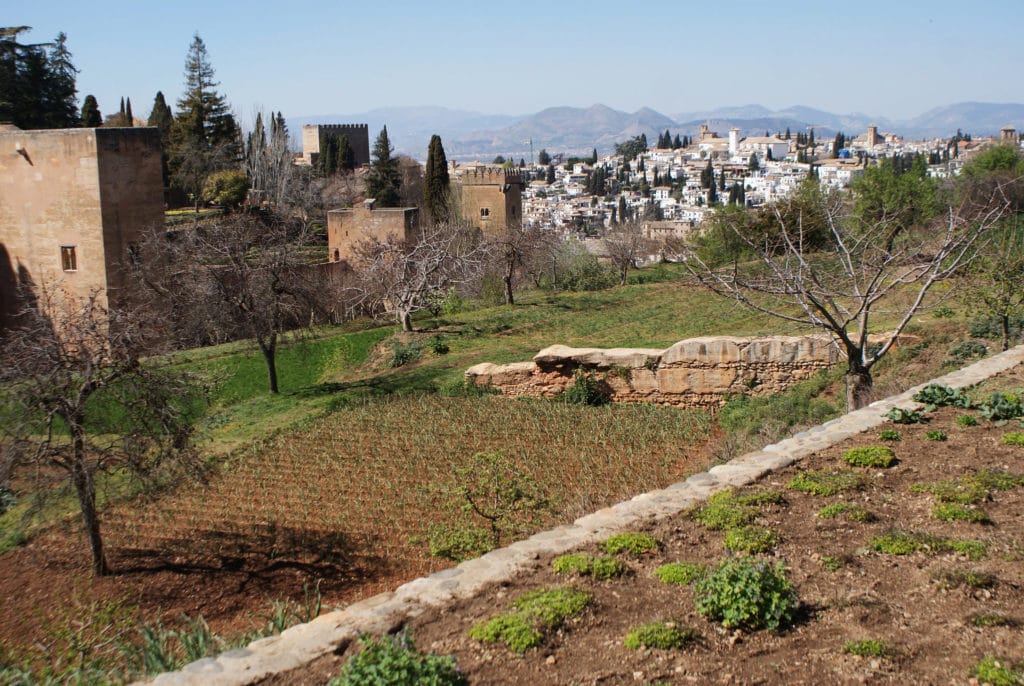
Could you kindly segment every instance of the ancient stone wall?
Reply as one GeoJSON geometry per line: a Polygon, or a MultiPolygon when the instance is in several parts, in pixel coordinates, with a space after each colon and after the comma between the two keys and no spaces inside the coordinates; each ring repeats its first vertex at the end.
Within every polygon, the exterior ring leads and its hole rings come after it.
{"type": "Polygon", "coordinates": [[[462,216],[470,224],[488,234],[493,235],[503,232],[508,226],[520,224],[522,220],[522,199],[523,179],[518,170],[487,167],[477,167],[462,171],[458,178],[460,186],[462,216]]]}
{"type": "Polygon", "coordinates": [[[839,358],[830,341],[822,336],[757,338],[707,337],[683,340],[666,349],[615,349],[573,348],[557,345],[541,350],[531,361],[501,365],[482,362],[466,371],[467,378],[479,386],[491,386],[507,396],[550,397],[562,392],[570,385],[577,370],[592,374],[614,402],[642,402],[683,407],[719,407],[731,395],[769,396],[835,363],[839,358]]]}
{"type": "Polygon", "coordinates": [[[403,241],[413,240],[419,228],[418,208],[376,208],[371,199],[353,208],[328,211],[328,236],[329,258],[330,262],[350,261],[354,254],[353,249],[359,242],[369,238],[385,241],[390,236],[403,241]]]}

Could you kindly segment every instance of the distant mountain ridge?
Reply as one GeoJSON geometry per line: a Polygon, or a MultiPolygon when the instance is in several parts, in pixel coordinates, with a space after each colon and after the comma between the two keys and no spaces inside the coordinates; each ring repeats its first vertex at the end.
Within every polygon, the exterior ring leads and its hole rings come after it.
{"type": "Polygon", "coordinates": [[[798,104],[778,111],[756,104],[724,107],[713,110],[682,112],[670,117],[645,106],[630,114],[598,103],[589,107],[552,107],[530,115],[491,115],[439,107],[405,107],[383,108],[352,115],[305,116],[287,120],[291,131],[297,138],[304,123],[368,123],[372,139],[386,123],[390,138],[398,152],[423,160],[431,134],[441,135],[449,159],[491,161],[497,154],[516,160],[530,157],[532,139],[534,155],[544,148],[550,153],[589,154],[594,147],[602,154],[612,151],[615,143],[644,133],[652,143],[667,129],[673,134],[694,135],[705,122],[722,135],[735,126],[748,136],[789,129],[794,133],[814,127],[817,138],[831,137],[838,131],[858,136],[872,123],[882,131],[895,133],[907,139],[950,137],[959,129],[976,136],[997,135],[1003,126],[1010,125],[1024,132],[1024,104],[963,102],[936,108],[906,121],[860,113],[836,114],[798,104]]]}

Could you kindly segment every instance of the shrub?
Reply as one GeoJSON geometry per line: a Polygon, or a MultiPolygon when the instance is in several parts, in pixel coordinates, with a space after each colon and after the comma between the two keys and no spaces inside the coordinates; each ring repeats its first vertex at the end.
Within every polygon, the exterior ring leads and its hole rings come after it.
{"type": "Polygon", "coordinates": [[[743,552],[749,554],[765,553],[770,551],[778,545],[778,536],[772,529],[758,526],[749,525],[741,528],[731,529],[725,532],[724,547],[733,552],[743,552]]]}
{"type": "Polygon", "coordinates": [[[573,291],[592,291],[603,290],[615,286],[618,282],[618,277],[614,268],[600,263],[594,255],[584,252],[574,256],[568,268],[559,280],[558,285],[566,290],[573,291]]]}
{"type": "Polygon", "coordinates": [[[850,641],[845,644],[842,649],[843,653],[855,655],[862,657],[874,657],[883,658],[892,657],[896,652],[889,644],[881,640],[867,639],[868,640],[850,641]]]}
{"type": "MultiPolygon", "coordinates": [[[[968,323],[968,332],[972,337],[999,340],[1003,335],[1001,318],[992,315],[975,318],[968,323]]],[[[1024,329],[1024,317],[1011,315],[1009,319],[1009,331],[1011,339],[1019,337],[1024,329]]]]}
{"type": "Polygon", "coordinates": [[[968,617],[968,622],[972,625],[980,628],[1001,627],[1017,627],[1020,623],[1016,620],[1010,617],[996,613],[978,613],[968,617]]]}
{"type": "Polygon", "coordinates": [[[606,580],[620,576],[626,572],[627,566],[617,558],[604,556],[596,557],[583,553],[575,553],[557,557],[552,563],[552,568],[554,572],[559,574],[574,573],[585,576],[589,576],[599,580],[606,580]]]}
{"type": "Polygon", "coordinates": [[[957,426],[964,428],[976,426],[978,425],[977,419],[972,415],[958,415],[955,419],[957,426]]]}
{"type": "Polygon", "coordinates": [[[594,375],[579,368],[574,372],[572,381],[560,397],[563,402],[574,405],[591,406],[600,406],[606,404],[610,401],[610,395],[606,385],[594,375]]]}
{"type": "Polygon", "coordinates": [[[465,676],[460,674],[453,657],[415,651],[411,636],[407,631],[395,636],[387,636],[376,639],[361,635],[362,651],[353,656],[338,675],[330,681],[330,686],[403,686],[407,684],[429,684],[434,686],[465,685],[469,683],[465,676]]]}
{"type": "Polygon", "coordinates": [[[979,661],[971,670],[970,674],[983,684],[991,686],[1019,686],[1024,683],[1024,670],[1004,659],[990,656],[979,661]]]}
{"type": "Polygon", "coordinates": [[[976,358],[985,357],[988,353],[988,347],[985,343],[975,340],[966,340],[961,342],[949,350],[949,357],[955,362],[964,362],[976,358]]]}
{"type": "Polygon", "coordinates": [[[415,342],[404,343],[396,340],[391,342],[391,358],[389,363],[390,367],[395,368],[401,367],[421,359],[423,350],[419,343],[415,342]]]}
{"type": "Polygon", "coordinates": [[[512,603],[515,610],[474,626],[469,632],[469,637],[484,642],[503,642],[513,651],[520,654],[542,642],[545,634],[558,628],[569,618],[580,614],[592,602],[592,596],[584,591],[571,587],[556,587],[548,589],[541,589],[523,594],[512,603]]]}
{"type": "Polygon", "coordinates": [[[862,506],[845,503],[833,503],[820,509],[817,514],[819,518],[830,519],[842,516],[851,521],[864,522],[874,521],[875,517],[871,512],[862,506]]]}
{"type": "Polygon", "coordinates": [[[1017,446],[1024,446],[1024,432],[1018,431],[1004,433],[1001,437],[1001,442],[1006,445],[1017,446]]]}
{"type": "Polygon", "coordinates": [[[929,384],[913,395],[912,400],[925,404],[925,411],[930,412],[934,411],[937,407],[950,406],[965,408],[971,407],[971,401],[963,390],[937,384],[929,384]]]}
{"type": "Polygon", "coordinates": [[[894,408],[882,415],[886,418],[897,424],[912,424],[921,422],[923,419],[921,412],[900,408],[894,408]]]}
{"type": "Polygon", "coordinates": [[[497,541],[494,535],[490,530],[470,522],[461,522],[452,524],[430,524],[427,533],[430,555],[459,562],[477,557],[490,551],[497,547],[497,541]]]}
{"type": "Polygon", "coordinates": [[[673,622],[656,622],[631,628],[627,633],[624,643],[625,647],[632,650],[642,648],[671,649],[681,648],[689,642],[695,640],[699,635],[694,629],[682,629],[673,622]]]}
{"type": "Polygon", "coordinates": [[[450,348],[449,346],[441,335],[434,335],[430,340],[429,344],[432,352],[436,355],[444,355],[450,353],[450,348]]]}
{"type": "Polygon", "coordinates": [[[832,496],[840,493],[863,488],[865,481],[863,476],[851,470],[829,471],[823,470],[817,471],[808,470],[799,472],[789,483],[789,487],[795,490],[819,496],[832,496]]]}
{"type": "Polygon", "coordinates": [[[1006,394],[997,392],[991,394],[989,398],[978,406],[979,414],[984,418],[994,421],[1002,421],[1024,416],[1024,406],[1018,394],[1006,394]]]}
{"type": "Polygon", "coordinates": [[[956,503],[941,503],[932,510],[932,516],[941,521],[960,521],[985,524],[991,523],[991,521],[982,509],[969,507],[956,503]]]}
{"type": "Polygon", "coordinates": [[[893,466],[896,462],[896,457],[892,449],[885,446],[867,446],[852,448],[846,451],[843,456],[843,460],[853,466],[879,468],[887,468],[893,466]]]}
{"type": "Polygon", "coordinates": [[[987,497],[987,490],[976,480],[962,478],[954,481],[946,480],[925,484],[913,484],[910,489],[912,493],[929,493],[940,502],[967,504],[979,503],[987,497]]]}
{"type": "Polygon", "coordinates": [[[686,562],[675,562],[664,565],[657,568],[654,573],[658,580],[663,583],[683,586],[691,584],[703,578],[709,572],[706,566],[698,563],[686,562]]]}
{"type": "Polygon", "coordinates": [[[6,486],[0,485],[0,516],[16,504],[16,498],[13,492],[8,488],[6,486]]]}
{"type": "Polygon", "coordinates": [[[633,532],[626,532],[614,535],[599,544],[600,548],[607,554],[612,555],[623,553],[629,553],[633,555],[639,555],[649,551],[658,549],[661,545],[659,541],[649,534],[633,532]]]}
{"type": "Polygon", "coordinates": [[[723,561],[695,585],[694,594],[698,613],[709,620],[720,622],[725,628],[739,628],[752,630],[765,629],[778,632],[790,625],[794,619],[799,600],[780,563],[775,564],[749,557],[740,557],[723,561]]]}
{"type": "Polygon", "coordinates": [[[842,557],[836,556],[822,556],[821,559],[822,566],[829,572],[836,572],[845,565],[845,561],[842,557]]]}
{"type": "Polygon", "coordinates": [[[786,505],[785,497],[777,491],[756,491],[742,494],[738,494],[730,488],[712,495],[707,502],[691,511],[691,516],[709,530],[728,530],[752,523],[758,515],[758,508],[769,504],[786,505]]]}
{"type": "Polygon", "coordinates": [[[842,411],[836,401],[821,397],[836,377],[836,372],[822,371],[805,381],[800,382],[785,392],[765,397],[743,396],[731,399],[719,410],[717,417],[720,427],[730,434],[745,436],[755,436],[761,441],[771,441],[784,435],[790,428],[800,425],[816,425],[840,415],[842,411]]]}
{"type": "Polygon", "coordinates": [[[882,440],[894,442],[901,441],[902,437],[901,433],[899,431],[891,429],[887,429],[881,431],[878,436],[879,439],[882,440]]]}

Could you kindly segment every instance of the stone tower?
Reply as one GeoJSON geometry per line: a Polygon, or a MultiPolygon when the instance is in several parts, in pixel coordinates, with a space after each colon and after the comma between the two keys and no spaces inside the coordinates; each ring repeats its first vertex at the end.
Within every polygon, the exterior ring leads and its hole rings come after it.
{"type": "Polygon", "coordinates": [[[465,220],[485,233],[496,234],[504,231],[507,227],[522,224],[522,193],[524,186],[524,179],[518,170],[483,166],[468,167],[462,171],[459,181],[461,188],[461,213],[465,220]]]}
{"type": "Polygon", "coordinates": [[[370,152],[368,128],[367,124],[340,124],[336,125],[304,125],[302,129],[303,159],[305,163],[315,165],[319,156],[321,141],[326,137],[339,137],[343,135],[347,136],[349,145],[352,149],[356,166],[361,166],[370,163],[370,152]]]}

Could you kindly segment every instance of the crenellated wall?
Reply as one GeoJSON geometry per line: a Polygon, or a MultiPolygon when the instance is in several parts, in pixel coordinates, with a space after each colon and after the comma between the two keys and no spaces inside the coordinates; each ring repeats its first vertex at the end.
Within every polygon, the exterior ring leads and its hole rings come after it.
{"type": "Polygon", "coordinates": [[[749,338],[729,337],[706,337],[683,340],[666,349],[615,349],[573,348],[557,345],[541,350],[531,361],[501,365],[483,363],[466,370],[466,377],[479,386],[491,386],[507,396],[551,397],[565,390],[572,381],[577,368],[592,373],[614,402],[642,402],[683,407],[719,407],[729,395],[769,396],[838,362],[838,354],[828,338],[818,336],[749,338]]]}

